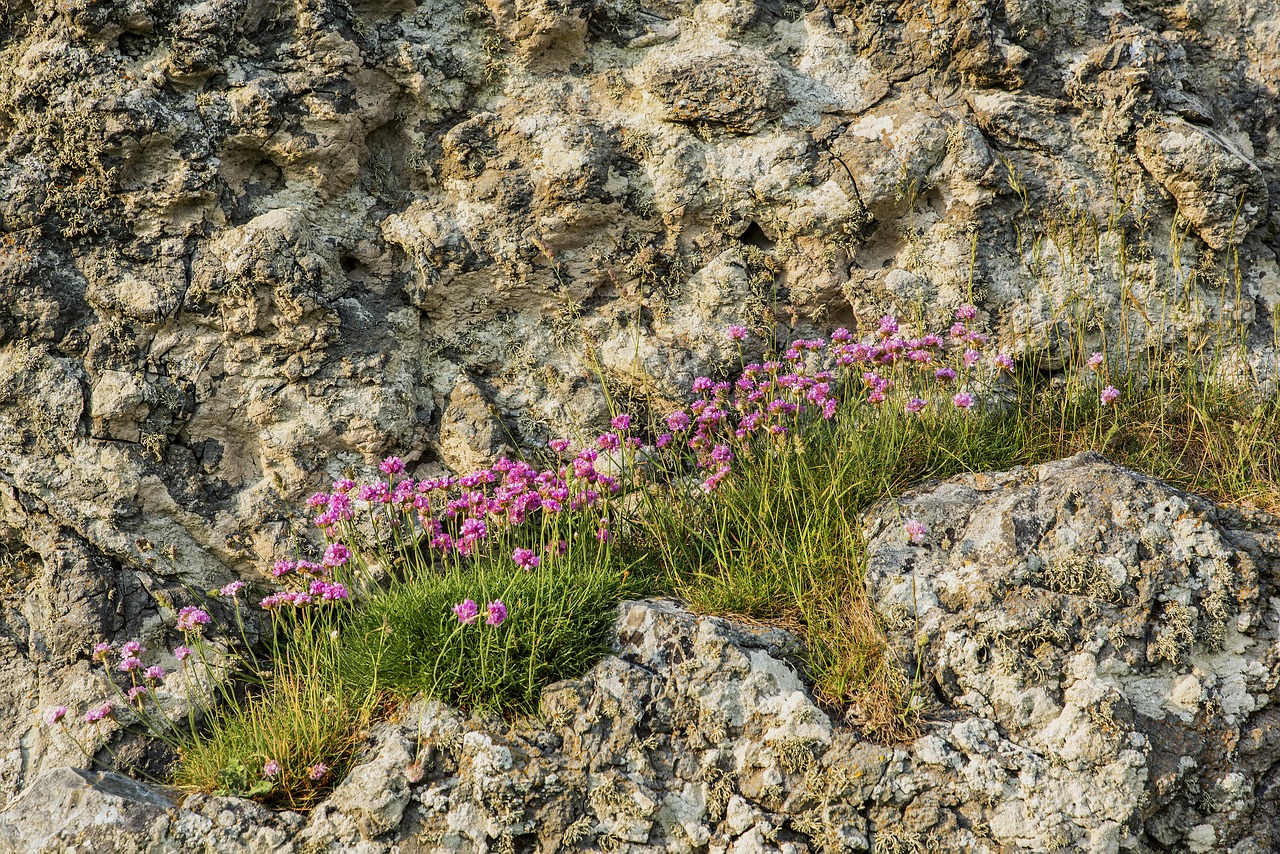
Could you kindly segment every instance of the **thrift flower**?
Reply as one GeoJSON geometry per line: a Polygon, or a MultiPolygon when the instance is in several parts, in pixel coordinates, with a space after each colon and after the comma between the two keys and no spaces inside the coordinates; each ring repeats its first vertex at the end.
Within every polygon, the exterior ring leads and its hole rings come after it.
{"type": "Polygon", "coordinates": [[[329,544],[322,561],[323,566],[331,568],[337,568],[345,565],[350,557],[350,550],[343,544],[339,542],[329,544]]]}
{"type": "Polygon", "coordinates": [[[1104,355],[1100,352],[1093,352],[1087,360],[1087,364],[1090,369],[1097,372],[1104,362],[1104,355]]]}
{"type": "Polygon", "coordinates": [[[110,654],[113,646],[109,643],[99,643],[94,646],[93,655],[93,660],[105,663],[110,654]]]}
{"type": "Polygon", "coordinates": [[[295,567],[295,563],[287,560],[280,560],[275,562],[271,573],[274,577],[279,578],[291,572],[295,567]]]}
{"type": "Polygon", "coordinates": [[[540,559],[532,550],[525,548],[516,548],[512,554],[512,559],[517,565],[526,570],[531,570],[537,567],[540,563],[540,559]]]}
{"type": "Polygon", "coordinates": [[[141,660],[136,657],[131,657],[122,660],[119,665],[119,669],[123,672],[131,672],[140,668],[142,664],[141,660]]]}
{"type": "Polygon", "coordinates": [[[466,599],[451,608],[460,622],[468,625],[476,621],[479,614],[479,609],[476,603],[470,599],[466,599]]]}
{"type": "Polygon", "coordinates": [[[273,779],[278,776],[281,770],[281,767],[278,762],[272,759],[266,761],[263,767],[263,776],[269,779],[273,779]]]}
{"type": "Polygon", "coordinates": [[[958,393],[953,398],[953,404],[958,408],[967,410],[972,406],[974,401],[972,395],[967,393],[958,393]]]}
{"type": "Polygon", "coordinates": [[[389,475],[402,473],[405,469],[405,465],[402,459],[396,456],[389,456],[382,461],[379,467],[382,472],[389,475]]]}
{"type": "Polygon", "coordinates": [[[885,315],[878,321],[878,331],[883,336],[891,335],[898,332],[899,327],[897,319],[892,315],[885,315]]]}
{"type": "Polygon", "coordinates": [[[91,709],[86,712],[85,717],[86,722],[94,723],[102,720],[112,714],[113,704],[108,701],[97,707],[91,709]]]}
{"type": "Polygon", "coordinates": [[[121,645],[121,658],[134,657],[146,651],[140,642],[136,641],[129,641],[121,645]]]}
{"type": "Polygon", "coordinates": [[[981,360],[981,355],[978,351],[970,349],[965,351],[963,355],[963,363],[966,368],[971,368],[981,360]]]}
{"type": "Polygon", "coordinates": [[[158,681],[164,679],[166,675],[165,669],[161,666],[157,665],[153,665],[144,671],[144,677],[149,680],[154,681],[158,681]]]}
{"type": "Polygon", "coordinates": [[[906,521],[904,528],[910,543],[918,545],[923,543],[924,537],[928,531],[928,527],[918,520],[913,518],[906,521]]]}
{"type": "Polygon", "coordinates": [[[738,341],[742,341],[746,339],[748,332],[747,327],[740,325],[730,325],[727,331],[727,335],[730,340],[738,341]]]}
{"type": "Polygon", "coordinates": [[[906,411],[909,413],[918,413],[925,409],[927,405],[927,401],[918,397],[912,397],[906,405],[906,411]]]}
{"type": "Polygon", "coordinates": [[[550,441],[549,446],[558,454],[562,454],[566,452],[570,446],[570,439],[558,438],[550,441]]]}
{"type": "Polygon", "coordinates": [[[202,610],[193,606],[187,606],[180,610],[176,625],[179,630],[185,632],[197,631],[199,626],[206,625],[212,622],[209,614],[202,610]]]}
{"type": "Polygon", "coordinates": [[[314,781],[320,781],[328,774],[329,770],[328,766],[323,763],[317,763],[317,764],[309,768],[307,773],[309,778],[314,781]]]}
{"type": "Polygon", "coordinates": [[[64,718],[69,709],[64,705],[60,705],[48,710],[44,717],[46,724],[51,725],[58,723],[64,718]]]}
{"type": "Polygon", "coordinates": [[[955,311],[955,316],[958,320],[967,321],[973,320],[977,315],[977,310],[975,306],[969,305],[963,305],[955,311]]]}
{"type": "Polygon", "coordinates": [[[185,646],[178,646],[173,650],[173,654],[179,662],[184,662],[191,654],[191,650],[185,646]]]}
{"type": "Polygon", "coordinates": [[[1011,371],[1013,370],[1013,362],[1011,357],[1007,354],[1002,353],[995,356],[992,363],[998,368],[1002,370],[1011,371]]]}
{"type": "Polygon", "coordinates": [[[630,428],[632,421],[631,416],[626,414],[621,414],[611,419],[611,426],[616,430],[621,431],[625,431],[630,428]]]}
{"type": "Polygon", "coordinates": [[[231,597],[235,597],[240,590],[244,587],[244,581],[235,581],[226,585],[219,591],[222,596],[231,597]]]}
{"type": "Polygon", "coordinates": [[[506,620],[508,613],[506,606],[501,600],[496,600],[489,603],[487,607],[487,613],[486,624],[490,626],[496,627],[500,625],[506,620]]]}
{"type": "Polygon", "coordinates": [[[936,370],[935,375],[936,378],[944,382],[954,380],[957,376],[956,372],[952,369],[948,367],[944,367],[936,370]]]}
{"type": "Polygon", "coordinates": [[[150,688],[142,685],[138,685],[129,689],[126,695],[129,702],[132,703],[137,702],[140,706],[150,688]]]}
{"type": "Polygon", "coordinates": [[[1108,384],[1103,390],[1101,394],[1101,401],[1103,405],[1109,405],[1120,396],[1119,390],[1108,384]]]}

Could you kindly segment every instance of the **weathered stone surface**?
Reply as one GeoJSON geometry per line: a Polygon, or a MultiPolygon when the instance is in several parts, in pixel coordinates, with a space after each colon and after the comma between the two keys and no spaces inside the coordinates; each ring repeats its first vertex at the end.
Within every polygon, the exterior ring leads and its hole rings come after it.
{"type": "MultiPolygon", "coordinates": [[[[738,356],[720,337],[729,322],[782,338],[920,306],[935,325],[971,297],[1011,351],[1050,370],[1060,366],[1061,303],[1071,295],[1118,340],[1139,349],[1211,334],[1223,314],[1245,325],[1252,368],[1265,380],[1276,376],[1274,313],[1280,297],[1277,149],[1280,8],[1269,2],[829,2],[807,5],[771,0],[578,4],[530,0],[105,2],[34,0],[0,10],[0,536],[0,638],[0,793],[17,793],[44,768],[67,764],[69,747],[36,728],[37,709],[98,693],[84,665],[91,643],[141,635],[155,648],[170,643],[173,614],[185,592],[257,575],[295,541],[298,500],[327,480],[393,451],[424,472],[528,447],[608,417],[601,378],[620,394],[664,406],[696,375],[725,372],[738,356]]],[[[1080,343],[1100,349],[1104,332],[1091,326],[1080,343]]]]}
{"type": "Polygon", "coordinates": [[[477,852],[492,850],[666,852],[968,851],[977,852],[1270,852],[1280,845],[1275,690],[1280,678],[1280,616],[1274,607],[1280,568],[1280,519],[1219,508],[1088,453],[1058,463],[925,485],[868,511],[868,586],[894,646],[924,699],[924,724],[914,742],[892,748],[866,740],[851,721],[834,719],[815,703],[797,666],[798,641],[788,633],[690,614],[669,601],[623,603],[612,653],[583,677],[547,687],[538,719],[469,719],[435,702],[414,702],[397,721],[374,728],[365,757],[310,816],[278,815],[229,799],[190,798],[176,808],[165,794],[119,778],[66,770],[49,772],[0,816],[0,837],[22,853],[87,834],[132,852],[160,840],[171,849],[244,851],[477,852]],[[910,544],[902,531],[903,518],[918,518],[930,527],[923,543],[910,544]]]}

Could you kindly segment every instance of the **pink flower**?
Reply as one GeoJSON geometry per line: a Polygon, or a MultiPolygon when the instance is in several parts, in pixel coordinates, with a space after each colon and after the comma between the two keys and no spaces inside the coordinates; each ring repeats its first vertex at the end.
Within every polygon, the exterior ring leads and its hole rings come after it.
{"type": "Polygon", "coordinates": [[[955,311],[955,316],[958,320],[967,321],[973,320],[977,315],[977,310],[975,306],[969,305],[963,305],[955,311]]]}
{"type": "Polygon", "coordinates": [[[48,710],[44,716],[45,724],[52,725],[58,723],[64,718],[69,709],[64,705],[59,705],[48,710]]]}
{"type": "Polygon", "coordinates": [[[219,591],[222,596],[235,597],[244,586],[244,581],[235,581],[226,585],[219,591]]]}
{"type": "Polygon", "coordinates": [[[173,650],[173,654],[179,662],[184,662],[191,654],[191,650],[185,646],[178,646],[173,650]]]}
{"type": "Polygon", "coordinates": [[[495,627],[500,625],[506,620],[508,613],[506,606],[501,600],[497,600],[490,602],[487,606],[487,611],[486,624],[495,627]]]}
{"type": "Polygon", "coordinates": [[[334,482],[333,488],[336,493],[344,494],[355,488],[355,484],[352,480],[345,478],[341,478],[334,482]]]}
{"type": "Polygon", "coordinates": [[[1109,405],[1120,396],[1119,390],[1108,384],[1103,390],[1101,394],[1101,401],[1103,405],[1109,405]]]}
{"type": "Polygon", "coordinates": [[[389,475],[402,473],[405,469],[405,465],[401,458],[394,456],[389,456],[382,461],[379,467],[382,472],[389,475]]]}
{"type": "Polygon", "coordinates": [[[729,463],[734,457],[733,453],[728,445],[721,444],[715,446],[711,454],[712,459],[721,463],[729,463]]]}
{"type": "Polygon", "coordinates": [[[320,781],[329,773],[329,767],[323,763],[317,763],[317,764],[309,768],[307,773],[309,778],[314,781],[320,781]]]}
{"type": "Polygon", "coordinates": [[[193,606],[186,606],[180,610],[176,624],[179,631],[188,632],[197,631],[199,626],[206,625],[211,622],[210,616],[204,611],[193,606]]]}
{"type": "Polygon", "coordinates": [[[972,395],[967,393],[958,393],[953,398],[953,403],[955,407],[967,410],[972,406],[974,401],[972,395]]]}
{"type": "Polygon", "coordinates": [[[692,390],[695,392],[704,392],[712,389],[714,384],[708,377],[702,376],[695,379],[692,385],[692,390]]]}
{"type": "Polygon", "coordinates": [[[615,430],[622,431],[628,430],[632,422],[631,416],[626,414],[621,414],[611,419],[611,425],[615,430]]]}
{"type": "Polygon", "coordinates": [[[957,377],[956,371],[948,367],[944,367],[936,370],[934,375],[937,379],[945,382],[953,380],[957,377]]]}
{"type": "Polygon", "coordinates": [[[164,679],[166,675],[165,669],[161,666],[157,665],[152,666],[147,668],[144,674],[145,678],[152,681],[158,681],[164,679]]]}
{"type": "Polygon", "coordinates": [[[558,454],[564,454],[570,446],[570,440],[565,438],[558,438],[550,441],[549,446],[558,454]]]}
{"type": "Polygon", "coordinates": [[[998,368],[1002,370],[1011,371],[1013,370],[1013,359],[1007,354],[1002,353],[995,356],[992,363],[998,368]]]}
{"type": "Polygon", "coordinates": [[[345,565],[351,556],[350,550],[344,544],[339,542],[329,544],[322,561],[323,566],[331,568],[337,568],[345,565]]]}
{"type": "Polygon", "coordinates": [[[883,336],[891,335],[897,332],[899,328],[897,319],[892,315],[885,315],[878,321],[878,331],[883,336]]]}
{"type": "Polygon", "coordinates": [[[318,580],[312,582],[309,588],[309,596],[325,601],[334,601],[345,600],[349,598],[349,592],[343,584],[318,580]]]}
{"type": "Polygon", "coordinates": [[[142,664],[141,660],[139,658],[131,656],[122,660],[119,665],[119,669],[123,672],[131,672],[140,668],[142,664]]]}
{"type": "Polygon", "coordinates": [[[906,411],[909,413],[920,413],[927,405],[927,401],[918,397],[912,397],[906,405],[906,411]]]}
{"type": "Polygon", "coordinates": [[[86,712],[85,717],[86,722],[94,723],[102,720],[112,714],[113,706],[112,702],[106,702],[99,706],[91,709],[86,712]]]}
{"type": "Polygon", "coordinates": [[[146,651],[140,642],[132,640],[121,645],[121,657],[125,658],[137,656],[146,651]]]}
{"type": "Polygon", "coordinates": [[[93,655],[93,660],[105,663],[111,652],[113,646],[109,643],[99,643],[94,646],[93,655]]]}
{"type": "Polygon", "coordinates": [[[306,504],[309,508],[316,509],[327,506],[330,497],[327,493],[319,492],[315,492],[307,499],[306,504]]]}
{"type": "Polygon", "coordinates": [[[281,770],[280,764],[275,759],[268,759],[263,766],[263,776],[269,779],[273,779],[278,776],[281,770]]]}
{"type": "Polygon", "coordinates": [[[924,538],[928,531],[927,525],[913,518],[906,521],[904,528],[910,543],[918,545],[923,543],[924,538]]]}
{"type": "Polygon", "coordinates": [[[479,609],[476,603],[472,599],[467,599],[455,605],[452,609],[459,621],[464,624],[469,624],[474,623],[479,614],[479,609]]]}
{"type": "Polygon", "coordinates": [[[129,689],[126,694],[127,700],[131,703],[137,702],[141,705],[142,700],[149,691],[148,686],[138,685],[129,689]]]}
{"type": "Polygon", "coordinates": [[[963,363],[966,368],[971,368],[981,360],[981,355],[978,351],[970,349],[965,351],[963,355],[963,363]]]}
{"type": "Polygon", "coordinates": [[[284,560],[280,560],[275,562],[271,573],[274,577],[278,578],[288,574],[294,569],[296,565],[293,561],[284,560]]]}
{"type": "Polygon", "coordinates": [[[667,416],[666,421],[668,428],[674,433],[680,433],[687,429],[690,425],[690,417],[685,411],[677,411],[667,416]]]}
{"type": "Polygon", "coordinates": [[[746,339],[748,332],[747,327],[740,325],[730,325],[727,330],[727,335],[730,340],[738,341],[742,341],[746,339]]]}
{"type": "Polygon", "coordinates": [[[1093,352],[1087,360],[1087,364],[1090,369],[1096,371],[1101,367],[1104,361],[1104,355],[1100,352],[1093,352]]]}
{"type": "Polygon", "coordinates": [[[531,570],[537,567],[540,563],[540,559],[532,550],[525,548],[516,548],[512,554],[512,558],[515,563],[522,568],[527,570],[531,570]]]}

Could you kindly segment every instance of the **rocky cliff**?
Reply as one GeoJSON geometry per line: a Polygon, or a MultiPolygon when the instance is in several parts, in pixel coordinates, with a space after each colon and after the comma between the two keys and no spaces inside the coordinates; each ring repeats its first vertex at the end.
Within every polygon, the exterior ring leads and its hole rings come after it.
{"type": "Polygon", "coordinates": [[[1275,690],[1280,679],[1280,518],[1226,511],[1087,453],[1059,463],[932,484],[875,508],[867,515],[872,600],[927,701],[925,724],[915,742],[892,748],[867,740],[813,701],[795,658],[799,642],[787,633],[691,615],[669,602],[625,603],[619,611],[613,653],[583,677],[546,688],[541,720],[469,720],[438,704],[412,704],[397,721],[374,729],[363,760],[309,816],[275,813],[238,799],[177,795],[112,776],[62,769],[45,772],[0,817],[0,843],[17,851],[419,852],[558,851],[922,854],[926,852],[1222,852],[1262,854],[1280,849],[1280,704],[1275,690]],[[928,520],[932,534],[916,545],[901,536],[902,513],[928,520]]]}
{"type": "Polygon", "coordinates": [[[895,310],[937,317],[970,300],[1019,357],[1053,370],[1068,316],[1093,346],[1108,328],[1116,347],[1204,340],[1225,320],[1239,326],[1260,379],[1274,378],[1280,208],[1280,8],[1273,2],[844,2],[632,0],[354,0],[9,0],[0,7],[0,579],[0,795],[21,791],[41,769],[76,763],[78,753],[38,730],[34,709],[96,692],[85,657],[93,642],[163,633],[177,592],[254,574],[290,540],[298,496],[328,478],[392,450],[419,466],[461,468],[603,416],[604,392],[660,406],[693,378],[731,360],[719,334],[730,321],[784,334],[895,310]]]}

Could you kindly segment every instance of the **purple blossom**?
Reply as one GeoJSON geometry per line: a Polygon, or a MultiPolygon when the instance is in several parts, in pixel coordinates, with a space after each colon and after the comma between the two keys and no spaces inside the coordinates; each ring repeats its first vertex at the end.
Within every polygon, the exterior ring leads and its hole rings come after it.
{"type": "Polygon", "coordinates": [[[329,494],[322,492],[315,492],[307,499],[306,504],[309,508],[316,509],[327,506],[330,497],[329,494]]]}
{"type": "Polygon", "coordinates": [[[325,601],[341,601],[349,598],[349,590],[342,584],[316,580],[311,583],[308,593],[312,598],[325,601]]]}
{"type": "Polygon", "coordinates": [[[928,531],[928,527],[917,519],[912,518],[907,520],[904,525],[904,529],[910,543],[918,545],[923,543],[924,538],[928,531]]]}
{"type": "Polygon", "coordinates": [[[237,580],[226,585],[219,591],[222,596],[231,597],[235,597],[244,586],[244,582],[237,580]]]}
{"type": "Polygon", "coordinates": [[[95,644],[93,651],[93,660],[105,663],[112,650],[112,645],[106,642],[95,644]]]}
{"type": "Polygon", "coordinates": [[[748,331],[746,327],[741,325],[730,325],[727,330],[727,335],[730,340],[739,341],[745,340],[748,334],[748,331]]]}
{"type": "Polygon", "coordinates": [[[531,570],[537,567],[540,563],[540,559],[532,550],[525,548],[516,548],[512,554],[512,559],[517,565],[526,570],[531,570]]]}
{"type": "Polygon", "coordinates": [[[507,606],[500,600],[494,600],[487,605],[486,612],[487,610],[486,624],[490,626],[496,627],[502,624],[506,619],[508,615],[507,606]]]}
{"type": "Polygon", "coordinates": [[[191,654],[190,648],[183,646],[178,646],[173,650],[173,654],[179,662],[184,662],[191,654]]]}
{"type": "Polygon", "coordinates": [[[345,494],[355,487],[355,483],[351,480],[346,478],[341,478],[334,482],[333,488],[336,493],[345,494]]]}
{"type": "Polygon", "coordinates": [[[142,700],[150,690],[147,686],[142,685],[138,685],[131,688],[126,692],[127,700],[131,703],[136,702],[141,705],[142,700]]]}
{"type": "Polygon", "coordinates": [[[1103,405],[1109,405],[1117,399],[1120,395],[1119,390],[1108,384],[1101,393],[1101,401],[1103,405]]]}
{"type": "Polygon", "coordinates": [[[965,321],[971,321],[977,317],[977,308],[972,305],[964,305],[955,310],[955,316],[958,320],[965,321]]]}
{"type": "Polygon", "coordinates": [[[1087,360],[1087,364],[1090,369],[1095,371],[1099,370],[1104,362],[1104,355],[1100,352],[1093,352],[1087,360]]]}
{"type": "Polygon", "coordinates": [[[981,354],[975,350],[969,349],[964,352],[963,357],[963,363],[966,368],[971,368],[981,360],[981,354]]]}
{"type": "Polygon", "coordinates": [[[45,724],[52,725],[58,723],[64,718],[68,711],[67,705],[59,705],[48,710],[44,716],[45,724]]]}
{"type": "Polygon", "coordinates": [[[131,656],[122,660],[119,665],[120,672],[131,672],[138,669],[143,665],[139,658],[131,656]]]}
{"type": "Polygon", "coordinates": [[[715,446],[711,454],[711,458],[716,461],[722,463],[729,463],[734,457],[733,453],[728,445],[721,444],[715,446]]]}
{"type": "Polygon", "coordinates": [[[180,610],[176,624],[177,628],[184,633],[188,632],[197,631],[199,626],[210,624],[211,619],[208,613],[193,606],[186,606],[180,610]]]}
{"type": "Polygon", "coordinates": [[[611,425],[616,431],[624,432],[630,428],[632,421],[631,415],[625,414],[621,414],[614,417],[611,421],[611,425]]]}
{"type": "Polygon", "coordinates": [[[86,722],[94,723],[102,720],[112,714],[113,708],[113,704],[108,701],[97,707],[92,708],[86,712],[85,717],[86,722]]]}
{"type": "Polygon", "coordinates": [[[460,623],[468,625],[474,623],[479,615],[479,609],[476,603],[472,599],[467,599],[453,606],[452,610],[460,623]]]}
{"type": "Polygon", "coordinates": [[[712,389],[715,384],[708,377],[700,376],[695,379],[692,385],[692,390],[699,393],[708,391],[712,389]]]}
{"type": "Polygon", "coordinates": [[[1011,371],[1013,370],[1013,361],[1010,355],[1002,353],[996,355],[993,359],[993,364],[998,368],[1002,370],[1011,371]]]}
{"type": "Polygon", "coordinates": [[[965,393],[958,393],[953,398],[953,403],[955,407],[967,410],[973,405],[974,400],[971,394],[965,393]]]}
{"type": "Polygon", "coordinates": [[[348,561],[351,555],[350,551],[342,542],[335,542],[330,544],[327,548],[322,561],[323,566],[330,568],[336,568],[344,566],[348,561]]]}
{"type": "Polygon", "coordinates": [[[690,425],[691,421],[688,413],[681,411],[677,411],[667,416],[666,421],[668,428],[674,433],[680,433],[686,430],[690,425]]]}
{"type": "Polygon", "coordinates": [[[565,438],[558,438],[550,441],[548,446],[558,454],[564,454],[570,446],[570,440],[565,438]]]}
{"type": "Polygon", "coordinates": [[[927,405],[927,401],[918,397],[912,397],[907,403],[905,408],[908,413],[918,413],[925,409],[927,405]]]}
{"type": "Polygon", "coordinates": [[[131,640],[122,644],[120,652],[122,658],[127,658],[137,656],[146,651],[142,644],[135,640],[131,640]]]}
{"type": "Polygon", "coordinates": [[[320,781],[329,773],[329,767],[323,763],[317,763],[317,764],[309,768],[307,773],[309,778],[314,781],[320,781]]]}
{"type": "Polygon", "coordinates": [[[273,779],[278,776],[281,770],[280,764],[275,759],[269,759],[264,764],[262,773],[265,778],[269,779],[273,779]]]}
{"type": "Polygon", "coordinates": [[[950,337],[957,339],[965,338],[968,334],[968,330],[966,326],[963,322],[957,322],[951,326],[949,333],[950,337]]]}
{"type": "Polygon", "coordinates": [[[154,665],[147,668],[144,674],[145,678],[152,681],[159,681],[164,679],[166,675],[166,671],[161,665],[154,665]]]}
{"type": "Polygon", "coordinates": [[[936,370],[935,373],[935,377],[939,380],[946,382],[956,379],[957,375],[955,371],[947,366],[936,370]]]}
{"type": "Polygon", "coordinates": [[[389,456],[381,462],[379,468],[385,474],[391,475],[403,473],[405,469],[405,465],[402,459],[397,456],[389,456]]]}
{"type": "Polygon", "coordinates": [[[878,321],[878,331],[883,338],[897,333],[899,329],[899,325],[897,319],[892,315],[885,315],[878,321]]]}
{"type": "Polygon", "coordinates": [[[279,578],[293,571],[296,565],[293,561],[285,560],[279,560],[274,563],[271,573],[274,577],[279,578]]]}

